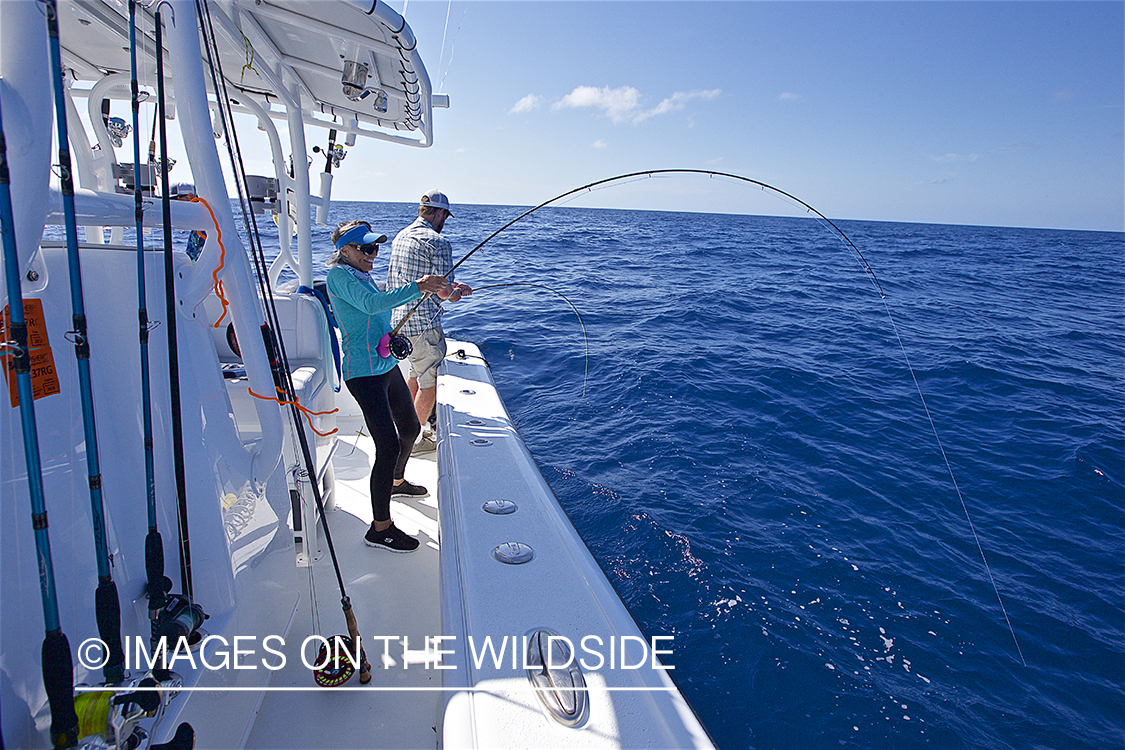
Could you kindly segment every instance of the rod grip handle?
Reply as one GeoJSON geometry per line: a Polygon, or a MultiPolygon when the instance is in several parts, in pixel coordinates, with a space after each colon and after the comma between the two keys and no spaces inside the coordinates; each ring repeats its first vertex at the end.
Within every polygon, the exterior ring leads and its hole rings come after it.
{"type": "MultiPolygon", "coordinates": [[[[357,623],[349,599],[344,599],[344,612],[349,634],[354,648],[360,647],[360,638],[357,623]]],[[[366,684],[371,681],[370,667],[369,663],[363,654],[362,648],[360,648],[361,661],[360,665],[359,676],[361,684],[366,684]]]]}
{"type": "Polygon", "coordinates": [[[47,633],[43,643],[41,656],[43,677],[51,714],[50,732],[54,748],[63,748],[75,746],[78,740],[78,718],[74,707],[73,688],[73,664],[68,640],[61,630],[56,630],[47,633]]]}

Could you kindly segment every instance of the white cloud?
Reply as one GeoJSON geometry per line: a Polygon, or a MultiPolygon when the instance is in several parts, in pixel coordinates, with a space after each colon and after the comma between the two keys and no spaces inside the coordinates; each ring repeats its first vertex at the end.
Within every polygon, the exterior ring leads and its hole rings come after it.
{"type": "Polygon", "coordinates": [[[553,109],[591,107],[602,110],[613,122],[624,122],[631,118],[632,114],[639,106],[640,92],[635,88],[626,86],[613,89],[606,87],[598,88],[587,86],[579,86],[552,106],[553,109]]]}
{"type": "Polygon", "coordinates": [[[565,108],[590,108],[599,109],[615,123],[631,122],[638,123],[652,117],[684,109],[687,102],[698,99],[709,100],[718,97],[722,91],[718,89],[676,93],[660,102],[654,109],[646,110],[641,107],[641,93],[633,87],[625,86],[616,88],[580,86],[552,105],[552,109],[557,110],[565,108]]]}
{"type": "Polygon", "coordinates": [[[604,140],[600,139],[592,144],[593,148],[598,149],[608,149],[608,144],[604,140]]]}
{"type": "Polygon", "coordinates": [[[634,122],[639,122],[654,116],[684,109],[687,102],[697,99],[710,100],[717,98],[721,93],[720,88],[710,90],[697,90],[690,92],[676,92],[670,97],[665,99],[652,110],[641,112],[634,118],[634,122]]]}
{"type": "Polygon", "coordinates": [[[543,98],[535,94],[528,94],[517,102],[509,111],[508,114],[524,113],[538,108],[542,102],[543,98]]]}
{"type": "Polygon", "coordinates": [[[790,92],[783,92],[777,97],[778,101],[795,101],[799,100],[803,98],[801,94],[790,92]]]}

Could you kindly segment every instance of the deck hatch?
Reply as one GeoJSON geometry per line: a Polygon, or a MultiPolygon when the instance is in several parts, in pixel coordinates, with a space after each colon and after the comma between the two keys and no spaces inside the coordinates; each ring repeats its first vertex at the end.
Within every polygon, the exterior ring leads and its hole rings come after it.
{"type": "Polygon", "coordinates": [[[483,510],[489,514],[498,515],[506,515],[514,513],[518,508],[517,504],[513,501],[502,498],[496,498],[486,501],[482,506],[483,510]]]}
{"type": "Polygon", "coordinates": [[[512,565],[517,565],[529,562],[534,558],[534,551],[532,547],[522,542],[506,542],[496,546],[492,552],[493,558],[502,563],[512,565]]]}

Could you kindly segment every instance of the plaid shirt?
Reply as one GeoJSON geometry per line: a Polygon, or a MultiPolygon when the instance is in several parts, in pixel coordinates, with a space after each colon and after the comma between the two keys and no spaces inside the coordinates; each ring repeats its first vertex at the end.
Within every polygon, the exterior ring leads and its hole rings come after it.
{"type": "MultiPolygon", "coordinates": [[[[429,274],[444,275],[452,268],[452,248],[450,242],[434,229],[428,221],[420,217],[398,233],[392,242],[392,252],[389,264],[387,285],[388,289],[400,287],[429,274]]],[[[412,337],[440,327],[442,308],[436,296],[430,296],[417,309],[399,333],[412,337]]],[[[414,306],[409,305],[395,309],[392,318],[392,326],[396,326],[414,306]]],[[[453,282],[453,275],[449,274],[448,280],[453,282]]]]}

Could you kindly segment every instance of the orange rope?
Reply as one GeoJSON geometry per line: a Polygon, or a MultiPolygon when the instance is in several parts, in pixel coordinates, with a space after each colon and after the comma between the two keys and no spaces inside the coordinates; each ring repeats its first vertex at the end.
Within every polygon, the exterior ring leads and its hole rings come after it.
{"type": "MultiPolygon", "coordinates": [[[[294,396],[294,400],[290,401],[275,397],[264,396],[254,393],[251,388],[247,388],[249,394],[254,397],[263,400],[269,400],[274,401],[281,405],[289,405],[296,406],[299,411],[306,416],[310,428],[318,435],[322,437],[327,437],[338,432],[338,427],[325,434],[317,430],[313,425],[311,417],[332,414],[338,412],[338,408],[329,411],[321,412],[312,412],[306,407],[300,404],[298,399],[294,396]]],[[[284,397],[285,392],[280,388],[276,388],[277,393],[284,397]]]]}
{"type": "Polygon", "coordinates": [[[209,213],[216,230],[216,238],[220,248],[220,258],[219,263],[213,273],[213,280],[215,292],[221,303],[223,311],[220,317],[212,327],[219,328],[222,321],[226,316],[229,305],[225,297],[222,283],[218,278],[220,271],[225,267],[225,247],[222,238],[222,233],[214,213],[209,204],[203,199],[198,196],[193,196],[189,202],[198,202],[203,204],[209,213]]]}

